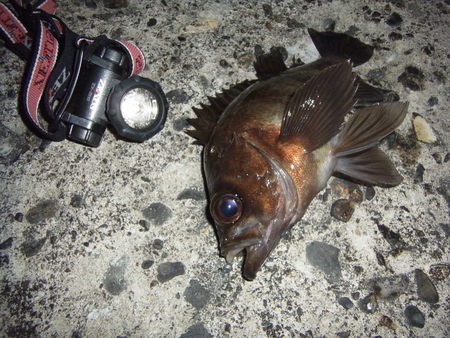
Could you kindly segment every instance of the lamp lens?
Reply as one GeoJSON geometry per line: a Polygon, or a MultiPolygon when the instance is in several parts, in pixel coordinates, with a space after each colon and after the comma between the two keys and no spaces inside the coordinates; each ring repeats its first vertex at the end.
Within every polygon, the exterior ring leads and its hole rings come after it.
{"type": "Polygon", "coordinates": [[[120,110],[125,123],[130,127],[134,129],[143,129],[148,127],[153,124],[158,114],[159,110],[158,102],[155,95],[149,89],[138,87],[128,91],[124,94],[120,103],[120,110]]]}

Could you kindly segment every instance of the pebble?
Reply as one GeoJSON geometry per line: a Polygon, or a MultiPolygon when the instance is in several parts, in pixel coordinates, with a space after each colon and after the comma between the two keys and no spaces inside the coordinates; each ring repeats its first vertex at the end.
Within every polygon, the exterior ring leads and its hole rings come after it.
{"type": "Polygon", "coordinates": [[[172,215],[172,210],[162,203],[156,202],[157,203],[152,203],[149,207],[143,210],[143,214],[146,219],[153,222],[153,224],[157,225],[161,225],[165,223],[172,215]]]}
{"type": "Polygon", "coordinates": [[[330,184],[331,189],[334,194],[341,198],[346,198],[350,200],[358,203],[362,202],[363,198],[363,194],[359,186],[356,184],[347,180],[336,178],[334,178],[330,184]]]}
{"type": "Polygon", "coordinates": [[[415,184],[422,183],[423,181],[423,175],[425,171],[425,169],[423,165],[419,163],[416,168],[415,174],[414,177],[414,182],[415,184]]]}
{"type": "Polygon", "coordinates": [[[436,289],[434,285],[426,273],[419,269],[415,269],[415,278],[417,286],[417,294],[420,299],[426,302],[431,303],[435,303],[439,302],[439,296],[436,289]]]}
{"type": "Polygon", "coordinates": [[[159,239],[155,239],[152,244],[152,247],[156,250],[162,250],[164,245],[164,244],[163,240],[159,239]]]}
{"type": "Polygon", "coordinates": [[[368,186],[366,189],[365,194],[365,199],[369,201],[373,199],[375,195],[375,190],[372,186],[368,186]]]}
{"type": "Polygon", "coordinates": [[[386,23],[389,25],[394,27],[400,25],[403,21],[402,17],[396,12],[394,12],[386,19],[386,23]]]}
{"type": "Polygon", "coordinates": [[[149,259],[148,260],[144,260],[141,264],[142,269],[146,270],[150,268],[152,265],[153,267],[154,261],[149,259]]]}
{"type": "Polygon", "coordinates": [[[435,264],[430,267],[429,273],[433,279],[440,281],[444,280],[449,276],[450,272],[450,264],[439,263],[435,264]]]}
{"type": "Polygon", "coordinates": [[[211,293],[201,284],[197,281],[199,280],[191,279],[189,285],[185,290],[184,295],[185,300],[198,310],[202,309],[209,301],[211,297],[211,293]]]}
{"type": "Polygon", "coordinates": [[[399,233],[393,231],[389,228],[386,226],[382,224],[378,224],[377,226],[384,239],[386,239],[390,245],[394,248],[398,248],[400,249],[405,248],[406,244],[401,237],[399,233]]]}
{"type": "Polygon", "coordinates": [[[309,263],[313,266],[324,272],[327,278],[330,282],[334,282],[338,281],[341,277],[341,268],[339,260],[339,256],[340,250],[333,246],[323,242],[313,241],[307,245],[306,250],[306,257],[309,263]]]}
{"type": "Polygon", "coordinates": [[[116,262],[110,265],[107,270],[104,277],[103,284],[107,292],[108,292],[112,295],[119,295],[127,288],[127,284],[125,278],[125,274],[129,261],[129,257],[123,256],[116,262]]]}
{"type": "Polygon", "coordinates": [[[337,199],[333,204],[331,208],[331,216],[332,216],[337,219],[344,222],[348,222],[353,214],[355,208],[354,207],[354,202],[351,201],[346,199],[337,199]]]}
{"type": "Polygon", "coordinates": [[[403,35],[397,32],[391,32],[388,36],[388,38],[392,41],[394,41],[401,40],[403,36],[401,36],[403,35]]]}
{"type": "Polygon", "coordinates": [[[383,326],[393,330],[397,329],[396,328],[396,326],[392,319],[387,316],[383,315],[380,319],[379,322],[379,326],[383,326]]]}
{"type": "Polygon", "coordinates": [[[181,200],[192,199],[192,200],[201,201],[206,199],[204,192],[197,189],[192,188],[188,188],[184,190],[177,196],[177,200],[181,200]]]}
{"type": "Polygon", "coordinates": [[[395,275],[384,277],[374,278],[369,281],[369,286],[373,291],[376,296],[382,299],[393,299],[398,298],[401,294],[405,294],[408,292],[408,288],[410,284],[409,278],[404,274],[395,275]]]}
{"type": "Polygon", "coordinates": [[[21,212],[17,213],[16,213],[14,217],[14,219],[18,222],[22,222],[24,218],[24,217],[23,213],[19,213],[21,212]]]}
{"type": "Polygon", "coordinates": [[[433,96],[431,96],[427,102],[430,107],[432,107],[438,104],[439,103],[439,99],[437,97],[433,96]]]}
{"type": "Polygon", "coordinates": [[[79,194],[74,194],[71,199],[70,205],[75,208],[81,208],[85,206],[85,202],[83,196],[79,194]]]}
{"type": "Polygon", "coordinates": [[[167,282],[177,276],[185,274],[185,267],[183,263],[179,262],[166,262],[160,264],[157,269],[158,274],[157,277],[158,281],[161,283],[167,282]]]}
{"type": "Polygon", "coordinates": [[[45,200],[40,202],[35,206],[30,209],[25,216],[27,221],[32,224],[36,224],[44,221],[55,216],[58,208],[58,204],[56,200],[45,200]]]}
{"type": "Polygon", "coordinates": [[[378,303],[376,297],[373,293],[372,293],[367,296],[363,298],[358,301],[358,306],[363,312],[368,313],[374,313],[378,308],[378,303]]]}
{"type": "Polygon", "coordinates": [[[189,99],[189,97],[187,93],[183,90],[179,89],[175,89],[170,91],[166,94],[167,99],[170,103],[177,104],[188,103],[189,99]]]}
{"type": "Polygon", "coordinates": [[[342,306],[347,310],[352,308],[354,305],[350,298],[346,297],[341,297],[338,299],[338,303],[342,306]]]}
{"type": "Polygon", "coordinates": [[[414,305],[410,305],[408,306],[407,306],[404,312],[405,315],[407,320],[408,325],[420,328],[423,328],[425,324],[425,317],[423,313],[415,306],[414,305]]]}
{"type": "Polygon", "coordinates": [[[419,91],[424,89],[424,82],[425,78],[423,72],[419,69],[413,66],[409,66],[407,67],[406,67],[404,72],[398,77],[398,81],[404,85],[407,88],[413,91],[419,91]]]}
{"type": "Polygon", "coordinates": [[[203,323],[199,322],[189,327],[186,332],[180,335],[179,338],[212,338],[213,336],[208,332],[203,323]]]}
{"type": "Polygon", "coordinates": [[[450,224],[441,223],[439,224],[441,228],[444,232],[444,234],[446,238],[450,238],[450,224]]]}
{"type": "Polygon", "coordinates": [[[0,250],[4,250],[9,248],[11,247],[13,242],[13,238],[11,237],[10,237],[1,243],[0,244],[0,250]]]}
{"type": "Polygon", "coordinates": [[[436,142],[437,140],[433,130],[427,122],[422,116],[418,115],[416,115],[413,120],[413,125],[416,136],[416,138],[420,141],[425,143],[432,144],[436,142]]]}
{"type": "Polygon", "coordinates": [[[147,27],[152,27],[156,25],[157,24],[157,20],[154,18],[150,18],[147,23],[147,27]]]}
{"type": "Polygon", "coordinates": [[[46,241],[47,237],[44,237],[40,239],[34,239],[23,242],[20,246],[20,249],[23,254],[27,257],[31,257],[35,255],[40,252],[46,241]]]}
{"type": "Polygon", "coordinates": [[[103,0],[104,7],[114,9],[124,8],[128,7],[128,0],[103,0]]]}

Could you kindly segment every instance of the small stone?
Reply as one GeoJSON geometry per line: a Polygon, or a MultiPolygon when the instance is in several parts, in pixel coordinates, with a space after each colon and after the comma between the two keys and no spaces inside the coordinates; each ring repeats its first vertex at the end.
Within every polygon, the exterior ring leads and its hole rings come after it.
{"type": "Polygon", "coordinates": [[[160,264],[157,269],[158,274],[157,277],[158,281],[161,283],[167,282],[177,276],[185,274],[185,267],[183,263],[179,262],[166,262],[161,264],[160,264]]]}
{"type": "Polygon", "coordinates": [[[394,41],[401,40],[403,36],[401,36],[403,35],[397,32],[391,32],[388,36],[388,38],[392,41],[394,41]]]}
{"type": "Polygon", "coordinates": [[[358,185],[354,183],[344,179],[334,178],[330,184],[331,189],[333,193],[337,196],[341,198],[346,198],[357,203],[362,202],[363,198],[363,194],[361,190],[358,185]]]}
{"type": "Polygon", "coordinates": [[[154,18],[150,18],[147,23],[147,27],[152,27],[156,25],[157,24],[157,20],[154,18]]]}
{"type": "Polygon", "coordinates": [[[177,200],[181,200],[190,199],[200,201],[205,200],[206,197],[203,191],[198,191],[200,190],[192,188],[188,188],[184,190],[177,196],[177,200]]]}
{"type": "Polygon", "coordinates": [[[407,306],[404,312],[405,315],[407,320],[408,325],[415,327],[422,328],[424,327],[425,323],[425,317],[424,315],[417,307],[413,305],[408,305],[410,306],[407,306]]]}
{"type": "Polygon", "coordinates": [[[334,282],[338,281],[341,277],[341,269],[339,260],[339,256],[340,250],[333,246],[326,243],[314,241],[308,244],[306,248],[306,257],[309,263],[310,264],[325,273],[329,281],[334,282]]]}
{"type": "Polygon", "coordinates": [[[336,201],[332,204],[331,211],[331,216],[332,216],[337,219],[344,222],[348,222],[353,214],[354,210],[354,202],[351,201],[346,199],[340,199],[336,201]]]}
{"type": "Polygon", "coordinates": [[[393,231],[386,226],[382,224],[378,224],[377,226],[384,239],[386,239],[390,245],[394,248],[399,248],[403,249],[406,245],[406,244],[401,237],[399,233],[393,231]]]}
{"type": "Polygon", "coordinates": [[[360,292],[356,291],[354,292],[353,293],[352,291],[351,296],[353,300],[358,300],[360,297],[360,292]]]}
{"type": "Polygon", "coordinates": [[[40,252],[45,243],[47,238],[45,237],[44,237],[40,239],[35,239],[26,241],[21,244],[20,247],[21,252],[27,257],[31,257],[35,255],[40,252]]]}
{"type": "Polygon", "coordinates": [[[58,208],[58,203],[54,200],[45,200],[40,202],[34,207],[29,210],[26,215],[26,220],[32,224],[36,224],[46,220],[55,216],[58,208]]]}
{"type": "Polygon", "coordinates": [[[449,276],[450,272],[450,264],[439,263],[435,264],[430,267],[429,273],[433,279],[440,281],[444,280],[449,276]]]}
{"type": "Polygon", "coordinates": [[[14,219],[18,222],[22,222],[24,218],[24,217],[23,213],[19,213],[21,212],[17,213],[16,213],[14,217],[14,219]]]}
{"type": "Polygon", "coordinates": [[[141,264],[142,269],[146,270],[150,268],[152,265],[153,267],[154,261],[152,260],[147,259],[149,260],[144,260],[141,264]]]}
{"type": "Polygon", "coordinates": [[[164,243],[161,239],[156,239],[154,240],[152,245],[155,250],[159,250],[158,251],[163,249],[164,243]]]}
{"type": "Polygon", "coordinates": [[[299,22],[295,19],[292,18],[288,18],[287,21],[287,25],[288,27],[293,29],[304,28],[305,26],[304,24],[299,22]]]}
{"type": "Polygon", "coordinates": [[[186,332],[179,336],[179,338],[212,338],[213,336],[208,332],[203,323],[199,322],[189,327],[186,332]]]}
{"type": "Polygon", "coordinates": [[[246,68],[250,66],[253,62],[254,61],[252,53],[245,53],[241,54],[236,57],[238,65],[243,68],[246,68]]]}
{"type": "Polygon", "coordinates": [[[373,313],[378,309],[378,305],[375,294],[370,293],[372,294],[370,294],[362,299],[358,302],[358,305],[361,310],[366,313],[373,313]]]}
{"type": "Polygon", "coordinates": [[[422,183],[423,181],[423,176],[425,169],[423,165],[419,163],[416,169],[414,177],[414,182],[415,184],[422,183]]]}
{"type": "Polygon", "coordinates": [[[185,300],[198,310],[202,309],[209,301],[211,297],[211,294],[208,289],[207,289],[196,280],[191,278],[189,286],[186,289],[184,293],[185,300]]]}
{"type": "Polygon", "coordinates": [[[413,121],[413,125],[416,136],[419,141],[430,144],[436,143],[437,139],[431,127],[430,126],[422,116],[418,115],[416,115],[413,121]]]}
{"type": "Polygon", "coordinates": [[[386,23],[391,26],[396,26],[400,25],[403,21],[402,17],[398,14],[399,13],[394,12],[387,18],[386,23]]]}
{"type": "Polygon", "coordinates": [[[157,202],[158,203],[153,203],[147,208],[143,211],[143,214],[146,219],[153,222],[153,224],[157,225],[161,225],[165,223],[172,215],[172,212],[170,208],[169,208],[165,205],[161,203],[157,202]]]}
{"type": "Polygon", "coordinates": [[[127,283],[125,279],[125,274],[129,261],[127,256],[122,257],[116,262],[110,265],[107,270],[104,277],[103,284],[106,290],[112,295],[118,295],[122,293],[127,287],[127,283]]]}
{"type": "Polygon", "coordinates": [[[70,205],[76,208],[82,208],[85,204],[83,196],[79,194],[74,194],[71,199],[70,205]]]}
{"type": "Polygon", "coordinates": [[[375,194],[375,190],[372,186],[368,186],[366,189],[365,194],[365,199],[370,201],[371,200],[374,198],[375,194]]]}
{"type": "Polygon", "coordinates": [[[415,278],[417,286],[417,294],[420,299],[429,303],[435,303],[439,302],[439,296],[436,289],[434,285],[427,275],[420,269],[415,269],[415,278]]]}
{"type": "Polygon", "coordinates": [[[427,102],[430,107],[432,107],[438,104],[439,103],[439,99],[437,97],[433,96],[431,96],[427,102]]]}
{"type": "Polygon", "coordinates": [[[341,297],[338,299],[338,303],[342,306],[347,310],[352,308],[354,305],[352,301],[347,297],[341,297]]]}
{"type": "Polygon", "coordinates": [[[388,328],[394,330],[396,329],[396,325],[394,323],[392,319],[387,316],[383,315],[380,319],[379,324],[379,326],[383,326],[388,328]]]}
{"type": "Polygon", "coordinates": [[[440,153],[433,153],[432,156],[436,162],[438,164],[442,164],[442,157],[440,153]]]}
{"type": "Polygon", "coordinates": [[[266,17],[271,17],[273,16],[273,12],[272,7],[270,4],[263,4],[262,6],[264,13],[266,17]]]}
{"type": "Polygon", "coordinates": [[[112,9],[114,9],[124,8],[128,7],[128,0],[103,0],[104,7],[112,9]]]}
{"type": "Polygon", "coordinates": [[[170,91],[166,94],[166,96],[168,101],[172,102],[170,103],[179,104],[186,103],[189,101],[189,97],[187,93],[183,90],[179,89],[175,89],[170,91]]]}
{"type": "Polygon", "coordinates": [[[9,248],[11,247],[13,242],[13,238],[11,237],[10,237],[1,243],[0,244],[0,250],[4,250],[9,248]]]}
{"type": "Polygon", "coordinates": [[[402,294],[406,294],[410,283],[409,278],[404,274],[399,274],[386,277],[380,277],[372,279],[368,282],[369,286],[368,287],[372,289],[374,293],[378,298],[385,299],[393,299],[397,298],[402,294]]]}
{"type": "MultiPolygon", "coordinates": [[[[351,332],[352,331],[349,330],[345,331],[337,332],[336,335],[338,338],[349,338],[351,336],[351,332]]],[[[312,338],[312,335],[311,336],[312,338]]]]}
{"type": "Polygon", "coordinates": [[[229,68],[230,66],[230,65],[225,59],[221,59],[219,62],[219,65],[224,68],[229,68]]]}
{"type": "Polygon", "coordinates": [[[450,224],[441,223],[439,224],[442,229],[444,232],[444,234],[446,238],[450,238],[450,224]]]}
{"type": "Polygon", "coordinates": [[[398,77],[398,81],[404,85],[407,88],[413,91],[419,91],[424,89],[424,81],[425,77],[422,71],[419,69],[413,66],[407,66],[404,72],[398,77]]]}

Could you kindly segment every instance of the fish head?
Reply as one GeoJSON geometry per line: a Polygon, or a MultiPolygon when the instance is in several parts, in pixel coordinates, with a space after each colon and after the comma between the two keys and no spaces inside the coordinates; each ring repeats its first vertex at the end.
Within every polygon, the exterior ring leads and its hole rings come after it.
{"type": "Polygon", "coordinates": [[[244,278],[251,280],[255,278],[257,272],[279,240],[284,231],[293,223],[297,201],[297,192],[291,178],[275,159],[270,157],[266,152],[241,137],[234,137],[231,141],[223,145],[209,144],[204,151],[204,167],[210,200],[209,210],[214,221],[220,245],[221,254],[230,264],[237,255],[244,254],[244,259],[242,271],[244,278]]]}

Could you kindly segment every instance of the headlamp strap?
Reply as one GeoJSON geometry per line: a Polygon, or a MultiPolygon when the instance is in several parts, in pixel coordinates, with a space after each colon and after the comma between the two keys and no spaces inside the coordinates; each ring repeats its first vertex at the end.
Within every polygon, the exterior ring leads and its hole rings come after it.
{"type": "MultiPolygon", "coordinates": [[[[0,37],[4,40],[5,46],[17,55],[27,63],[20,93],[19,107],[26,123],[38,136],[54,141],[60,141],[66,138],[66,126],[60,119],[62,111],[69,100],[77,81],[79,71],[83,55],[81,46],[86,46],[87,51],[94,48],[96,39],[82,37],[71,31],[55,14],[57,6],[56,0],[44,0],[34,1],[10,0],[8,4],[0,2],[0,37]],[[44,127],[40,121],[39,114],[40,107],[43,116],[48,122],[48,128],[44,127]]],[[[122,48],[129,58],[129,76],[140,73],[144,69],[145,63],[144,57],[139,48],[130,42],[112,40],[106,39],[122,48]]]]}

